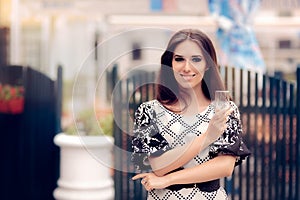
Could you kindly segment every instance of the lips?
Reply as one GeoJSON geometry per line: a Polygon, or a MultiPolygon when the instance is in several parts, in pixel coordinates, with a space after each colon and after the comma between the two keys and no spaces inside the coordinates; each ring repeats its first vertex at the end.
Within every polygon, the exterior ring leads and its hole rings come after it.
{"type": "Polygon", "coordinates": [[[197,75],[195,74],[180,74],[180,75],[183,79],[188,81],[192,79],[197,75]]]}

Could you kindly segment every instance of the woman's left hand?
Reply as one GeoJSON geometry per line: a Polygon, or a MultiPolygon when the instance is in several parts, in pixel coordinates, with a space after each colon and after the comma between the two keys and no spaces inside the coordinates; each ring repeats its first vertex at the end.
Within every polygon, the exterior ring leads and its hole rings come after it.
{"type": "Polygon", "coordinates": [[[150,191],[154,189],[162,189],[167,187],[171,184],[169,184],[166,176],[159,177],[157,176],[153,173],[142,173],[133,177],[132,180],[136,180],[141,178],[142,179],[141,182],[143,186],[144,186],[147,191],[150,191]]]}

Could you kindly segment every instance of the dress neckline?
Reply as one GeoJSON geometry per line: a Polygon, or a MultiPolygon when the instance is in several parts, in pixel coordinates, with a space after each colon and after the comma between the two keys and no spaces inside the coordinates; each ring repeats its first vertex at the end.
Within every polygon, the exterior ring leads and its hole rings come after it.
{"type": "Polygon", "coordinates": [[[185,117],[200,116],[204,115],[210,110],[210,106],[211,108],[213,104],[211,101],[210,103],[204,110],[198,113],[189,115],[186,115],[179,113],[174,112],[170,110],[166,107],[160,102],[156,99],[155,98],[155,102],[163,109],[169,113],[175,115],[182,117],[185,117]]]}

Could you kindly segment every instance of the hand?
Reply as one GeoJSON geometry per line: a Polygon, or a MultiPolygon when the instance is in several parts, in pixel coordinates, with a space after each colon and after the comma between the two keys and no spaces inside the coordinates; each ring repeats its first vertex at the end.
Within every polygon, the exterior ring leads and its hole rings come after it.
{"type": "Polygon", "coordinates": [[[165,176],[159,177],[157,176],[153,173],[142,173],[133,177],[132,180],[136,180],[141,178],[142,179],[141,182],[143,186],[144,186],[147,191],[150,191],[154,189],[162,189],[167,187],[171,184],[169,184],[166,177],[165,176]]]}
{"type": "Polygon", "coordinates": [[[215,111],[215,114],[212,118],[209,123],[208,128],[206,132],[207,138],[209,141],[211,143],[217,140],[223,133],[226,130],[227,126],[226,121],[227,123],[228,117],[232,112],[233,110],[234,109],[230,106],[229,106],[222,109],[219,109],[215,111]]]}

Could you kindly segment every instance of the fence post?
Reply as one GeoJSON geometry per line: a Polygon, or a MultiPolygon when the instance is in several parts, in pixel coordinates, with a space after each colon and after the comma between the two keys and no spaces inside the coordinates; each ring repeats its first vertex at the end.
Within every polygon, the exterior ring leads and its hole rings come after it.
{"type": "Polygon", "coordinates": [[[63,70],[61,65],[59,65],[57,69],[57,73],[56,88],[56,117],[55,115],[57,127],[56,133],[61,132],[61,123],[62,105],[62,101],[63,83],[63,70]]]}
{"type": "Polygon", "coordinates": [[[298,64],[297,71],[297,89],[296,98],[296,118],[297,123],[296,128],[296,139],[297,137],[296,144],[296,182],[296,192],[295,199],[300,199],[300,191],[299,193],[300,187],[300,157],[299,159],[300,153],[300,64],[298,64]]]}
{"type": "MultiPolygon", "coordinates": [[[[121,200],[124,194],[122,189],[123,187],[123,174],[121,170],[122,168],[122,157],[121,152],[117,149],[122,149],[122,136],[120,128],[117,122],[121,122],[121,115],[114,115],[114,119],[113,132],[115,149],[114,150],[114,163],[115,167],[114,174],[114,180],[115,200],[121,200]]],[[[118,85],[117,87],[118,77],[118,66],[119,65],[115,64],[112,69],[111,74],[111,83],[112,90],[110,91],[115,91],[115,93],[112,98],[114,113],[120,112],[120,98],[122,98],[120,94],[121,90],[118,85]]]]}

